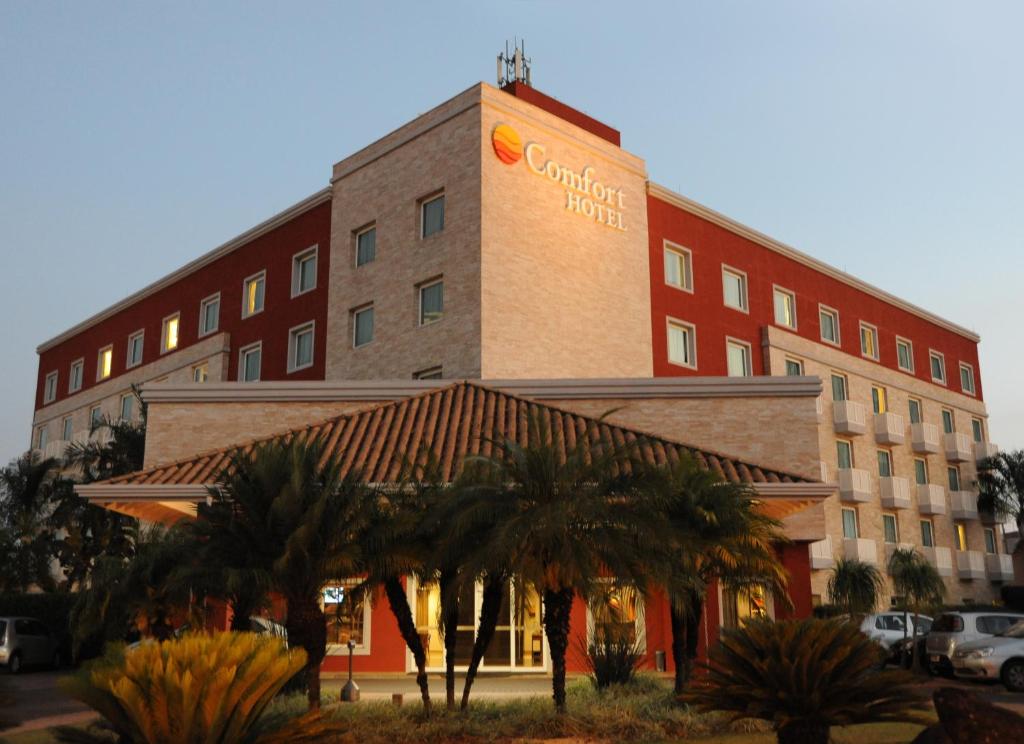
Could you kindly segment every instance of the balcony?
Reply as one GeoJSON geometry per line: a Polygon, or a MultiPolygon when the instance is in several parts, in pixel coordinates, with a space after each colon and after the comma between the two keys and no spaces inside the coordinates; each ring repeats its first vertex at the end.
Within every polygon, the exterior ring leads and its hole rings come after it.
{"type": "Polygon", "coordinates": [[[984,579],[986,576],[984,556],[980,551],[956,551],[957,576],[962,580],[984,579]]]}
{"type": "Polygon", "coordinates": [[[985,565],[987,574],[990,580],[1003,582],[1014,580],[1013,560],[1011,555],[1007,554],[985,554],[985,565]]]}
{"type": "Polygon", "coordinates": [[[946,508],[945,493],[944,489],[940,486],[932,484],[919,484],[917,487],[917,499],[919,512],[924,515],[942,515],[946,514],[946,508]]]}
{"type": "Polygon", "coordinates": [[[951,515],[953,519],[960,520],[975,520],[979,518],[978,507],[978,494],[968,491],[950,491],[951,515]]]}
{"type": "Polygon", "coordinates": [[[911,426],[911,433],[912,447],[914,452],[920,454],[938,454],[941,450],[941,444],[938,427],[934,424],[922,423],[913,423],[911,426]]]}
{"type": "Polygon", "coordinates": [[[812,570],[819,570],[830,569],[834,567],[835,563],[831,536],[826,536],[823,540],[811,543],[809,547],[810,557],[810,566],[812,570]]]}
{"type": "Polygon", "coordinates": [[[888,566],[893,554],[897,549],[904,550],[912,550],[916,547],[911,543],[885,543],[885,556],[886,566],[888,566]]]}
{"type": "Polygon", "coordinates": [[[936,569],[940,576],[945,577],[951,577],[953,573],[952,566],[951,549],[943,547],[921,547],[920,550],[925,559],[936,569]]]}
{"type": "Polygon", "coordinates": [[[976,461],[981,461],[994,456],[998,453],[998,448],[996,445],[989,442],[974,442],[974,456],[976,461]]]}
{"type": "Polygon", "coordinates": [[[955,432],[944,434],[943,444],[947,460],[951,462],[967,462],[973,459],[974,455],[972,443],[968,435],[955,432]]]}
{"type": "Polygon", "coordinates": [[[849,502],[866,502],[871,500],[871,482],[867,471],[858,469],[842,468],[837,471],[840,499],[849,502]]]}
{"type": "Polygon", "coordinates": [[[874,425],[876,441],[880,444],[889,444],[896,445],[903,444],[905,440],[905,424],[902,416],[891,412],[874,414],[874,425]]]}
{"type": "Polygon", "coordinates": [[[883,507],[894,509],[907,509],[911,507],[910,489],[909,482],[906,478],[896,477],[881,477],[879,480],[880,485],[881,501],[883,507]]]}
{"type": "Polygon", "coordinates": [[[867,431],[865,405],[854,401],[835,401],[833,414],[835,431],[842,434],[862,434],[867,431]]]}
{"type": "Polygon", "coordinates": [[[875,565],[878,563],[876,544],[874,540],[862,538],[843,538],[844,555],[847,560],[854,560],[875,565]]]}

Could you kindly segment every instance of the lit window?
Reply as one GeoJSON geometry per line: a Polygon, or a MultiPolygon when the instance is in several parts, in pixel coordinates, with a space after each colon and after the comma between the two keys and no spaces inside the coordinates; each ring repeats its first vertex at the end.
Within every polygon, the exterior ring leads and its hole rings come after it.
{"type": "Polygon", "coordinates": [[[209,296],[201,302],[200,313],[200,325],[199,336],[205,336],[211,334],[218,330],[219,325],[220,293],[209,296]]]}
{"type": "Polygon", "coordinates": [[[911,398],[908,401],[910,423],[922,423],[922,405],[919,399],[911,398]]]}
{"type": "Polygon", "coordinates": [[[886,389],[882,386],[871,386],[873,409],[874,413],[879,414],[884,413],[888,410],[887,403],[887,396],[886,389]]]}
{"type": "Polygon", "coordinates": [[[347,653],[347,644],[352,643],[354,649],[365,650],[368,642],[368,616],[370,605],[356,588],[363,582],[359,579],[353,578],[334,582],[323,589],[322,596],[323,608],[326,624],[326,644],[344,647],[347,653]]]}
{"type": "Polygon", "coordinates": [[[666,285],[667,284],[686,291],[693,291],[692,278],[692,255],[689,250],[666,242],[664,244],[664,268],[666,285]]]}
{"type": "Polygon", "coordinates": [[[438,281],[427,285],[421,286],[419,292],[419,321],[420,325],[425,325],[441,319],[443,314],[443,307],[444,297],[443,282],[438,281]]]}
{"type": "Polygon", "coordinates": [[[120,420],[126,422],[132,421],[134,396],[131,394],[126,394],[121,396],[120,405],[120,420]]]}
{"type": "Polygon", "coordinates": [[[955,432],[953,412],[949,409],[943,408],[941,412],[944,433],[949,434],[955,432]]]}
{"type": "Polygon", "coordinates": [[[984,431],[983,422],[977,418],[972,418],[972,432],[974,441],[978,443],[984,442],[984,431]]]}
{"type": "Polygon", "coordinates": [[[803,376],[803,364],[800,360],[789,358],[785,359],[785,370],[787,376],[803,376]]]}
{"type": "Polygon", "coordinates": [[[873,326],[862,322],[860,326],[861,350],[862,356],[878,361],[878,344],[877,329],[873,326]]]}
{"type": "Polygon", "coordinates": [[[101,406],[94,406],[90,411],[90,426],[93,430],[103,423],[103,416],[101,406]]]}
{"type": "Polygon", "coordinates": [[[162,353],[172,351],[178,347],[179,339],[179,324],[180,318],[179,314],[175,314],[164,319],[162,329],[161,349],[162,353]]]}
{"type": "Polygon", "coordinates": [[[314,338],[314,323],[310,322],[291,330],[289,336],[289,372],[300,370],[312,366],[313,362],[314,338]]]}
{"type": "Polygon", "coordinates": [[[607,640],[632,644],[638,641],[638,622],[642,617],[639,593],[633,588],[609,584],[603,591],[599,590],[596,597],[589,603],[590,616],[592,620],[591,640],[596,643],[601,643],[607,640]]]}
{"type": "Polygon", "coordinates": [[[41,450],[45,449],[47,445],[48,441],[48,430],[45,425],[40,427],[37,431],[37,448],[41,450]]]}
{"type": "Polygon", "coordinates": [[[888,513],[883,513],[883,526],[884,542],[890,544],[894,544],[898,543],[898,525],[896,516],[888,513]]]}
{"type": "Polygon", "coordinates": [[[112,347],[108,346],[101,350],[98,355],[97,366],[97,380],[103,380],[110,377],[112,369],[112,347]]]}
{"type": "Polygon", "coordinates": [[[43,400],[44,404],[51,402],[56,399],[58,380],[58,372],[54,371],[46,375],[44,386],[44,393],[43,400]]]}
{"type": "Polygon", "coordinates": [[[239,366],[239,380],[245,382],[254,382],[260,379],[261,366],[262,344],[259,343],[240,349],[239,366]]]}
{"type": "Polygon", "coordinates": [[[734,377],[751,376],[751,351],[749,345],[740,341],[727,340],[727,374],[734,377]]]}
{"type": "Polygon", "coordinates": [[[967,539],[966,528],[963,523],[957,522],[959,523],[955,523],[955,531],[954,529],[956,548],[959,551],[966,551],[968,548],[968,543],[967,539]]]}
{"type": "Polygon", "coordinates": [[[948,486],[950,491],[960,491],[960,473],[958,468],[954,466],[947,467],[948,486]]]}
{"type": "Polygon", "coordinates": [[[204,383],[208,381],[209,377],[209,366],[207,361],[192,367],[192,378],[194,383],[204,383]]]}
{"type": "Polygon", "coordinates": [[[848,398],[848,388],[847,379],[845,376],[833,373],[831,377],[832,393],[833,401],[837,402],[846,401],[848,398]]]}
{"type": "Polygon", "coordinates": [[[364,229],[356,234],[356,259],[355,263],[357,267],[373,262],[376,255],[376,226],[364,229]]]}
{"type": "Polygon", "coordinates": [[[942,384],[946,384],[945,362],[943,354],[930,350],[929,355],[932,381],[942,384]]]}
{"type": "Polygon", "coordinates": [[[960,375],[961,387],[964,392],[971,395],[975,395],[975,388],[974,371],[972,366],[965,363],[961,363],[959,368],[960,370],[960,375]]]}
{"type": "Polygon", "coordinates": [[[995,531],[991,528],[984,528],[984,532],[986,551],[987,553],[992,554],[996,553],[995,531]]]}
{"type": "Polygon", "coordinates": [[[317,282],[317,269],[318,247],[314,247],[296,255],[293,259],[292,276],[292,297],[296,296],[315,289],[317,282]]]}
{"type": "Polygon", "coordinates": [[[126,368],[132,368],[141,364],[143,360],[144,342],[144,331],[141,330],[129,336],[127,344],[126,363],[126,368]]]}
{"type": "Polygon", "coordinates": [[[842,515],[843,532],[844,538],[855,539],[859,537],[856,510],[849,508],[842,508],[842,515]]]}
{"type": "Polygon", "coordinates": [[[441,195],[422,203],[421,212],[421,236],[425,238],[430,236],[443,230],[444,226],[445,206],[445,196],[441,195]]]}
{"type": "Polygon", "coordinates": [[[886,450],[877,450],[878,467],[879,477],[892,477],[892,460],[891,453],[886,450]]]}
{"type": "Polygon", "coordinates": [[[793,329],[797,327],[796,315],[795,296],[791,291],[776,287],[774,290],[774,316],[776,324],[793,329]]]}
{"type": "Polygon", "coordinates": [[[62,439],[65,441],[71,441],[73,437],[73,420],[71,416],[66,416],[63,421],[62,432],[62,439]]]}
{"type": "Polygon", "coordinates": [[[915,458],[914,462],[915,474],[915,480],[918,485],[926,485],[928,482],[928,478],[927,463],[925,459],[921,458],[915,458]]]}
{"type": "Polygon", "coordinates": [[[692,325],[670,320],[667,327],[668,353],[668,359],[671,363],[695,369],[696,365],[695,346],[695,330],[692,325]]]}
{"type": "Polygon", "coordinates": [[[934,547],[934,541],[933,526],[930,520],[920,520],[921,536],[922,546],[927,547],[934,547]]]}
{"type": "Polygon", "coordinates": [[[353,343],[354,347],[360,347],[372,342],[374,335],[374,308],[371,306],[353,312],[353,343]]]}
{"type": "Polygon", "coordinates": [[[69,375],[69,392],[75,392],[81,389],[83,381],[84,360],[79,359],[71,364],[69,375]]]}
{"type": "Polygon", "coordinates": [[[837,450],[837,464],[839,469],[849,469],[853,467],[853,456],[852,445],[849,441],[843,440],[837,440],[836,444],[837,450]]]}
{"type": "Polygon", "coordinates": [[[897,354],[897,360],[899,369],[913,374],[914,370],[913,351],[912,344],[908,339],[897,338],[896,342],[897,354]]]}
{"type": "Polygon", "coordinates": [[[265,272],[261,272],[244,280],[243,285],[243,300],[242,317],[246,318],[259,313],[263,310],[264,306],[265,284],[266,276],[265,272]]]}
{"type": "Polygon", "coordinates": [[[824,306],[819,306],[820,337],[824,341],[836,345],[840,344],[839,318],[838,311],[824,306]]]}
{"type": "Polygon", "coordinates": [[[747,279],[744,273],[734,269],[730,269],[723,266],[722,272],[724,304],[729,307],[746,312],[748,308],[747,287],[747,279]]]}

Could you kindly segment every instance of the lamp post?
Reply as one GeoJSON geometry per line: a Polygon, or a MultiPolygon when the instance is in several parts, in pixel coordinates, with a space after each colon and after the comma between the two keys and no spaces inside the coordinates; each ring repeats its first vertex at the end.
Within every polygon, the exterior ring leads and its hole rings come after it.
{"type": "Polygon", "coordinates": [[[353,680],[353,651],[356,644],[350,639],[347,644],[349,652],[348,679],[341,692],[341,702],[357,702],[360,698],[360,693],[358,685],[353,680]]]}

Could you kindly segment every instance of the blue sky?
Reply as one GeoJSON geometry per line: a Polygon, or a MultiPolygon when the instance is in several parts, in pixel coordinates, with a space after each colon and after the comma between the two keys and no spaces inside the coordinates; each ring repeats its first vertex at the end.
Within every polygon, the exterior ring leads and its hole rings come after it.
{"type": "Polygon", "coordinates": [[[5,353],[0,358],[0,460],[11,458],[27,447],[36,369],[35,345],[328,183],[332,163],[479,80],[493,82],[495,53],[513,36],[526,37],[536,87],[622,130],[623,146],[646,159],[653,179],[981,334],[981,368],[993,439],[1005,448],[1024,448],[1024,401],[1018,381],[1022,361],[1020,321],[1024,316],[1024,97],[1022,93],[1024,4],[1010,2],[588,2],[343,3],[93,3],[9,2],[0,4],[0,305],[5,353]]]}

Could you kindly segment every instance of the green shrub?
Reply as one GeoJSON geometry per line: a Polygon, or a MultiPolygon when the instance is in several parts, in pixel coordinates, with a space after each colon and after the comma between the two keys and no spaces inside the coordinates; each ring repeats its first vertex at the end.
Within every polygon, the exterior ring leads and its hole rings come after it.
{"type": "Polygon", "coordinates": [[[590,677],[597,689],[603,689],[611,685],[623,685],[629,683],[634,677],[638,666],[644,655],[637,642],[606,635],[603,639],[594,641],[587,645],[581,643],[584,660],[591,673],[590,677]]]}

